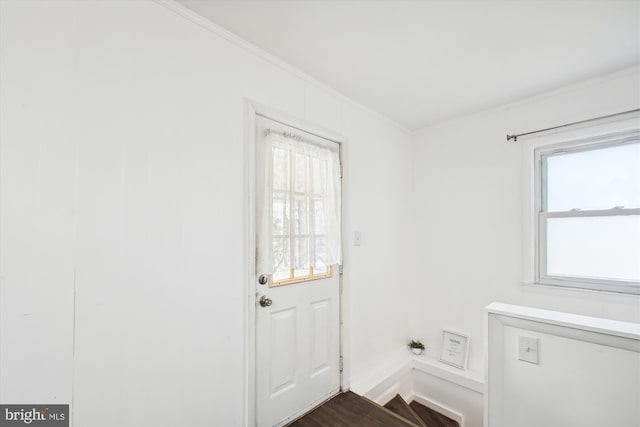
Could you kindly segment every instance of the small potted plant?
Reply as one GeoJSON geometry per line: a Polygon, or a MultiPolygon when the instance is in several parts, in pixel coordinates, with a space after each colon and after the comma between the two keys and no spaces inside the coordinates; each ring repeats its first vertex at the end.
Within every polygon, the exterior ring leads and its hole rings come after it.
{"type": "Polygon", "coordinates": [[[418,340],[411,340],[408,345],[408,346],[414,354],[418,355],[422,354],[425,349],[424,343],[420,343],[422,342],[418,340]]]}

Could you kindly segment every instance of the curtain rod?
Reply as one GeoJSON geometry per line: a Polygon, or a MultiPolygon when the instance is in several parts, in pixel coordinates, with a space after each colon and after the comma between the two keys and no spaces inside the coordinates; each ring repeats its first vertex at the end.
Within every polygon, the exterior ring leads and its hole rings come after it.
{"type": "Polygon", "coordinates": [[[339,145],[330,140],[319,137],[317,138],[323,141],[320,141],[311,139],[294,133],[281,130],[277,130],[268,128],[265,131],[265,136],[272,134],[280,135],[285,138],[289,138],[295,140],[299,142],[303,142],[332,152],[339,152],[339,145]]]}
{"type": "Polygon", "coordinates": [[[340,145],[342,144],[341,141],[336,140],[328,137],[317,134],[312,132],[292,125],[266,115],[256,112],[257,117],[258,116],[272,121],[288,127],[305,133],[324,140],[336,143],[340,145]]]}
{"type": "Polygon", "coordinates": [[[589,122],[613,117],[617,116],[631,113],[640,112],[640,108],[626,111],[599,117],[583,120],[561,125],[543,129],[528,132],[519,134],[515,134],[511,135],[507,134],[506,138],[509,142],[512,138],[514,142],[517,142],[517,138],[523,136],[547,131],[566,127],[589,122]]]}

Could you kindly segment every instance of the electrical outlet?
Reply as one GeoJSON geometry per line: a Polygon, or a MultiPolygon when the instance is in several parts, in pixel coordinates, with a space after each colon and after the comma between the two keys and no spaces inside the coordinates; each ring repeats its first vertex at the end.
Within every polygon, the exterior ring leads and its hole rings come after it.
{"type": "Polygon", "coordinates": [[[539,364],[539,342],[538,338],[522,336],[518,336],[518,359],[527,362],[535,364],[539,364]]]}

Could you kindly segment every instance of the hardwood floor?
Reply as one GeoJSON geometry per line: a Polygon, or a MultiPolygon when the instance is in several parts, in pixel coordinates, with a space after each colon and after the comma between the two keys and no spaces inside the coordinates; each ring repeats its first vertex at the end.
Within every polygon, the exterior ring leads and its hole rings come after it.
{"type": "Polygon", "coordinates": [[[412,427],[421,427],[420,425],[411,422],[373,402],[367,399],[350,392],[346,392],[336,396],[311,412],[287,425],[293,427],[412,427]]]}
{"type": "Polygon", "coordinates": [[[459,425],[456,421],[449,418],[431,409],[424,406],[417,402],[413,401],[409,405],[422,420],[430,427],[459,427],[459,425]]]}
{"type": "Polygon", "coordinates": [[[424,422],[414,411],[398,393],[391,401],[384,405],[384,407],[408,420],[423,427],[429,427],[424,422]]]}
{"type": "Polygon", "coordinates": [[[408,405],[398,394],[383,407],[366,398],[357,395],[351,392],[346,392],[336,396],[302,417],[290,423],[285,427],[460,427],[457,422],[415,401],[408,405]]]}

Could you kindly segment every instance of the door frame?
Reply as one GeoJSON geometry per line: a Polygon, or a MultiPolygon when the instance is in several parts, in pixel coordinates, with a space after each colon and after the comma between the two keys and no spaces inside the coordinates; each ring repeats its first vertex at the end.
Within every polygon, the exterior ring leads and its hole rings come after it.
{"type": "Polygon", "coordinates": [[[348,356],[350,352],[348,346],[348,315],[346,308],[347,294],[344,280],[345,252],[345,192],[345,148],[347,138],[333,131],[308,122],[273,108],[267,107],[245,97],[244,163],[245,191],[244,209],[246,214],[244,231],[245,253],[244,297],[246,302],[244,332],[245,330],[244,373],[244,426],[249,427],[257,426],[256,367],[256,302],[257,284],[255,279],[256,247],[255,235],[256,231],[256,197],[256,118],[261,116],[335,142],[340,145],[340,158],[343,169],[342,190],[341,219],[343,258],[339,279],[339,348],[342,367],[340,374],[340,391],[349,390],[349,375],[350,367],[348,356]]]}

